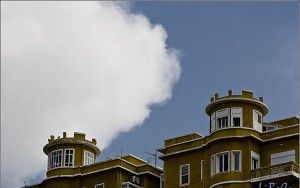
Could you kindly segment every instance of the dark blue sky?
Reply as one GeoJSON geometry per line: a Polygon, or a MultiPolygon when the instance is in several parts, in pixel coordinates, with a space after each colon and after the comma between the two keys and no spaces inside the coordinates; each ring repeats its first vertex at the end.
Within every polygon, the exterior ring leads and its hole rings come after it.
{"type": "Polygon", "coordinates": [[[204,111],[205,107],[214,93],[218,92],[222,95],[226,94],[228,89],[233,89],[233,93],[240,93],[242,89],[248,89],[253,91],[255,96],[263,96],[270,109],[265,121],[278,119],[298,115],[299,110],[299,9],[299,2],[293,2],[168,2],[136,2],[132,5],[134,12],[145,14],[153,24],[161,24],[166,30],[168,34],[167,46],[179,49],[182,55],[181,65],[183,74],[173,90],[173,97],[165,104],[151,107],[152,112],[150,116],[141,126],[121,135],[113,141],[109,148],[103,151],[100,160],[120,154],[121,146],[126,154],[130,153],[145,159],[150,156],[143,151],[153,152],[163,145],[164,139],[194,132],[204,135],[208,135],[208,118],[204,111]]]}

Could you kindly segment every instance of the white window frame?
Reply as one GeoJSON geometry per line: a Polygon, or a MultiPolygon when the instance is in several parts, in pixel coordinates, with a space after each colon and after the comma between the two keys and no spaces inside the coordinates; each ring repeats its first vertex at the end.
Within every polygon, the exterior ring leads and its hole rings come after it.
{"type": "Polygon", "coordinates": [[[180,176],[179,180],[180,179],[179,185],[182,186],[189,185],[190,183],[190,164],[184,164],[180,165],[180,171],[179,178],[180,176]],[[188,173],[184,175],[182,175],[182,168],[184,167],[187,166],[188,168],[188,173]],[[184,176],[187,175],[188,177],[188,182],[183,184],[182,183],[182,176],[184,176]]]}
{"type": "Polygon", "coordinates": [[[200,165],[200,179],[203,180],[204,178],[204,160],[201,160],[200,165]]]}
{"type": "Polygon", "coordinates": [[[83,164],[84,166],[94,164],[95,161],[95,157],[94,153],[90,152],[91,151],[84,150],[84,159],[83,164]],[[89,156],[90,155],[92,156],[89,156]]]}
{"type": "Polygon", "coordinates": [[[296,155],[295,150],[287,150],[289,151],[285,151],[271,154],[271,165],[275,165],[285,163],[292,161],[295,162],[296,155]],[[275,159],[285,158],[289,157],[291,156],[293,157],[292,160],[283,160],[280,162],[275,161],[275,159]]]}
{"type": "Polygon", "coordinates": [[[211,176],[214,176],[216,171],[216,164],[215,159],[216,161],[215,155],[212,155],[211,157],[210,166],[211,172],[211,176]]]}
{"type": "Polygon", "coordinates": [[[75,159],[75,149],[73,148],[65,148],[64,151],[63,163],[64,165],[62,166],[66,167],[74,167],[75,159]],[[67,156],[66,152],[67,150],[72,151],[73,151],[73,154],[71,155],[69,154],[69,162],[70,160],[70,156],[73,156],[72,157],[72,164],[73,165],[69,166],[70,165],[66,166],[65,161],[66,163],[66,154],[67,156]]]}
{"type": "Polygon", "coordinates": [[[241,172],[242,170],[242,151],[240,150],[231,150],[231,171],[236,172],[241,172]],[[235,157],[234,153],[239,153],[239,168],[237,171],[235,168],[235,157]]]}
{"type": "Polygon", "coordinates": [[[259,111],[255,110],[253,110],[253,129],[258,130],[256,131],[262,132],[263,120],[262,112],[261,114],[259,111]],[[258,115],[260,115],[261,119],[261,123],[258,122],[258,115]]]}
{"type": "Polygon", "coordinates": [[[276,130],[278,129],[278,126],[274,125],[265,125],[267,124],[263,125],[263,129],[264,129],[265,127],[265,131],[263,130],[263,132],[275,131],[276,130]]]}
{"type": "Polygon", "coordinates": [[[231,111],[231,115],[230,119],[231,117],[231,122],[230,126],[235,127],[243,127],[243,108],[241,107],[234,107],[229,111],[231,111]],[[235,118],[240,118],[240,126],[234,126],[234,122],[233,119],[235,118]],[[240,111],[239,113],[233,112],[236,110],[240,111]]]}
{"type": "Polygon", "coordinates": [[[99,188],[96,186],[103,186],[100,188],[105,188],[105,184],[103,183],[99,183],[101,184],[97,184],[96,183],[95,188],[99,188]]]}
{"type": "Polygon", "coordinates": [[[222,129],[226,128],[230,126],[230,108],[226,108],[218,110],[217,109],[215,116],[215,130],[222,129]],[[219,124],[218,119],[221,118],[225,118],[223,117],[227,117],[227,126],[223,127],[222,128],[222,124],[220,128],[219,129],[219,124]]]}
{"type": "Polygon", "coordinates": [[[48,165],[49,163],[48,168],[48,169],[52,169],[62,167],[63,165],[64,160],[63,155],[63,149],[59,149],[51,151],[48,155],[48,165]],[[55,152],[59,152],[60,150],[61,154],[61,158],[60,165],[56,166],[58,165],[53,165],[55,166],[51,165],[55,162],[52,161],[56,161],[55,158],[55,156],[53,156],[55,152]]]}
{"type": "Polygon", "coordinates": [[[251,170],[255,169],[254,168],[254,165],[252,159],[256,159],[258,162],[257,168],[256,169],[260,168],[260,155],[257,153],[253,151],[251,151],[251,170]]]}
{"type": "Polygon", "coordinates": [[[225,173],[230,171],[230,151],[225,151],[223,152],[222,152],[215,154],[215,166],[216,172],[215,172],[216,174],[220,173],[225,173]],[[227,166],[228,168],[226,172],[224,169],[225,165],[224,161],[225,163],[224,156],[223,159],[223,171],[221,172],[219,166],[219,157],[224,155],[227,154],[228,156],[227,162],[228,162],[227,166]]]}

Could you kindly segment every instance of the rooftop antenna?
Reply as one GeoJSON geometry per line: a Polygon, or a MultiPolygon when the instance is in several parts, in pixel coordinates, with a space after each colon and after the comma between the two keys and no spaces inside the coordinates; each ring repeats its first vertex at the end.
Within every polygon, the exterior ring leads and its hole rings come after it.
{"type": "MultiPolygon", "coordinates": [[[[155,153],[152,153],[144,151],[143,153],[145,153],[152,156],[152,160],[153,158],[155,162],[155,166],[157,166],[157,162],[158,156],[157,150],[155,150],[155,153]]],[[[150,158],[151,158],[151,157],[150,156],[150,158]]]]}

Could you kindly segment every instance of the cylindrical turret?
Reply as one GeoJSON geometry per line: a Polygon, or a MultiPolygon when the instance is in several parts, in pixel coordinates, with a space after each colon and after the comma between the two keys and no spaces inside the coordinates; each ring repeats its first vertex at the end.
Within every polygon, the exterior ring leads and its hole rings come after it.
{"type": "Polygon", "coordinates": [[[47,177],[64,174],[64,171],[75,167],[93,164],[95,161],[96,157],[100,155],[100,149],[96,145],[96,138],[91,141],[85,139],[85,134],[76,132],[74,133],[74,137],[67,137],[66,131],[63,134],[63,138],[59,137],[55,139],[55,138],[52,134],[48,140],[48,144],[45,145],[43,149],[44,153],[48,156],[48,166],[47,177]]]}
{"type": "Polygon", "coordinates": [[[213,131],[226,128],[237,127],[244,127],[251,128],[260,132],[262,132],[263,117],[268,113],[268,109],[267,105],[263,103],[263,97],[259,97],[259,99],[253,97],[253,91],[243,90],[241,95],[233,95],[232,90],[228,90],[228,95],[221,98],[217,92],[210,100],[210,102],[207,106],[205,110],[210,117],[210,132],[215,132],[213,131]]]}

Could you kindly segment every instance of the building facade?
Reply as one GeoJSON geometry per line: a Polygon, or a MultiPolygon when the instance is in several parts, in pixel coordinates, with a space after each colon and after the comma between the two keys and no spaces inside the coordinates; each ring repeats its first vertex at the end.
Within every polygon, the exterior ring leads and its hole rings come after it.
{"type": "Polygon", "coordinates": [[[95,162],[96,157],[100,155],[100,151],[96,144],[97,144],[95,138],[90,141],[85,139],[85,134],[81,133],[74,133],[74,137],[68,137],[64,131],[62,138],[55,138],[52,135],[48,140],[48,144],[45,145],[43,149],[44,153],[48,156],[48,169],[46,174],[47,178],[38,184],[24,187],[39,188],[142,188],[160,188],[160,175],[163,170],[150,164],[132,155],[122,156],[117,158],[99,162],[95,162]]]}
{"type": "Polygon", "coordinates": [[[210,131],[208,136],[203,136],[196,133],[191,134],[168,139],[164,141],[164,147],[158,150],[162,153],[161,158],[164,162],[164,188],[177,188],[181,187],[192,188],[252,188],[256,187],[261,188],[299,188],[299,117],[293,117],[271,122],[264,122],[264,118],[268,111],[268,107],[264,102],[262,97],[255,98],[252,92],[244,90],[238,95],[234,95],[230,89],[227,96],[219,97],[218,93],[211,99],[205,110],[210,120],[209,126],[210,131]]]}

